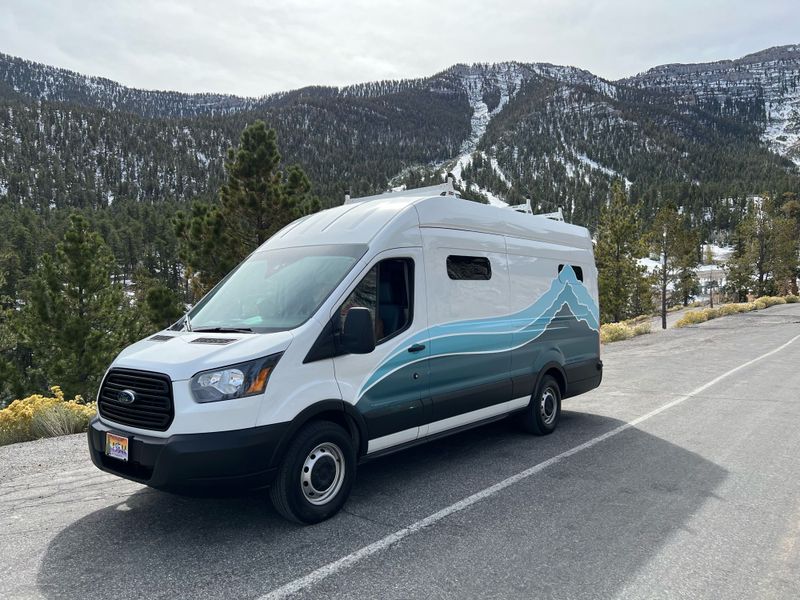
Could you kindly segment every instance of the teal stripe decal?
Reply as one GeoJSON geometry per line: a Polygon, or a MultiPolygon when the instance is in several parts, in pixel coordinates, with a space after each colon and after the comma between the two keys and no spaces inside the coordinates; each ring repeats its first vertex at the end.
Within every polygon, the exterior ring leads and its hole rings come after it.
{"type": "Polygon", "coordinates": [[[528,344],[544,332],[565,304],[577,319],[585,322],[592,330],[599,331],[599,308],[584,285],[577,278],[570,265],[565,265],[558,277],[554,279],[548,291],[530,306],[514,314],[490,318],[459,321],[434,326],[424,330],[399,344],[377,368],[362,386],[359,397],[363,396],[366,391],[395,370],[419,360],[455,354],[491,353],[508,351],[528,344]],[[415,343],[430,344],[431,354],[423,359],[407,352],[407,347],[415,343]]]}

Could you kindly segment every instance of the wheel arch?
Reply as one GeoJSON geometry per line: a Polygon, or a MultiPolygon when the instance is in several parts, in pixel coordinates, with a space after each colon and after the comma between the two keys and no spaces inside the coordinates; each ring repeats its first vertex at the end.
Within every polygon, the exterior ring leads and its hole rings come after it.
{"type": "Polygon", "coordinates": [[[309,422],[324,420],[333,422],[343,427],[352,437],[356,446],[356,450],[359,457],[365,455],[367,451],[368,438],[366,424],[362,416],[354,406],[340,399],[330,399],[317,402],[307,407],[291,420],[286,430],[276,446],[270,461],[270,468],[278,465],[282,459],[289,444],[299,430],[309,422]]]}
{"type": "Polygon", "coordinates": [[[544,378],[549,375],[555,379],[559,386],[562,398],[566,398],[567,392],[568,382],[565,370],[562,364],[556,361],[551,361],[544,364],[538,371],[534,388],[531,394],[535,394],[544,378]]]}

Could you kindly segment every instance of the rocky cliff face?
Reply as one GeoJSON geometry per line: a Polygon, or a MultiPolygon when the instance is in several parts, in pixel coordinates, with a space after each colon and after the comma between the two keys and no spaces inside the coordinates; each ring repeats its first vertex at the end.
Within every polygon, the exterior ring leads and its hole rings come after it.
{"type": "Polygon", "coordinates": [[[774,150],[800,164],[800,44],[767,49],[738,59],[696,64],[671,64],[656,67],[633,77],[621,80],[620,84],[677,95],[679,102],[688,104],[695,103],[716,109],[723,113],[754,122],[761,128],[762,139],[774,150]]]}

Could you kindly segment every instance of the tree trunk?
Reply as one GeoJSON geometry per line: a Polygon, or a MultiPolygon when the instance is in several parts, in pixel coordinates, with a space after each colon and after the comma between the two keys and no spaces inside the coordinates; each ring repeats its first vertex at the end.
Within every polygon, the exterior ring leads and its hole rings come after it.
{"type": "Polygon", "coordinates": [[[667,260],[666,243],[663,249],[664,251],[662,255],[662,278],[661,311],[662,329],[667,329],[667,283],[668,279],[667,268],[667,260]]]}

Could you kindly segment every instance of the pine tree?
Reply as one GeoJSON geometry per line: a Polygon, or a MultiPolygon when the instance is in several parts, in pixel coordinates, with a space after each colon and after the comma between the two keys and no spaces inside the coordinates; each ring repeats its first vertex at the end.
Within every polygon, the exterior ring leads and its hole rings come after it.
{"type": "Polygon", "coordinates": [[[179,239],[181,256],[198,279],[200,292],[208,290],[251,252],[284,226],[301,215],[319,209],[319,203],[311,194],[311,185],[308,178],[299,166],[293,165],[281,171],[281,156],[278,150],[276,133],[262,121],[257,121],[243,129],[238,148],[229,150],[225,167],[227,179],[220,191],[218,204],[211,206],[204,204],[194,204],[191,215],[179,214],[175,221],[176,233],[179,239]]]}
{"type": "MultiPolygon", "coordinates": [[[[15,376],[12,359],[12,354],[16,345],[16,341],[12,324],[12,319],[14,315],[14,311],[10,306],[10,298],[3,295],[0,291],[0,409],[2,409],[6,402],[11,400],[12,390],[12,380],[15,376]]],[[[0,290],[3,289],[6,283],[6,277],[4,272],[0,269],[0,290]]]]}
{"type": "Polygon", "coordinates": [[[751,213],[746,218],[742,220],[736,228],[732,238],[733,252],[729,258],[726,267],[727,292],[738,302],[746,301],[748,294],[753,288],[753,284],[755,268],[755,256],[754,234],[756,226],[755,219],[751,213]]]}
{"type": "Polygon", "coordinates": [[[792,225],[792,232],[788,228],[784,233],[784,242],[788,247],[784,250],[789,258],[787,266],[787,274],[789,278],[789,293],[796,295],[798,294],[798,280],[800,277],[800,199],[796,193],[785,193],[782,198],[783,202],[780,209],[781,213],[792,225]],[[792,241],[794,241],[794,257],[792,260],[791,249],[792,241]],[[794,265],[794,272],[791,274],[792,264],[794,265]]]}
{"type": "Polygon", "coordinates": [[[768,287],[767,274],[768,276],[770,258],[769,254],[770,250],[770,230],[769,215],[765,208],[763,198],[753,203],[753,210],[754,214],[753,221],[754,226],[752,243],[751,247],[754,260],[756,282],[755,285],[755,293],[758,297],[767,295],[768,287]]]}
{"type": "Polygon", "coordinates": [[[798,260],[798,252],[800,248],[798,240],[796,224],[793,219],[782,216],[774,216],[771,220],[771,227],[770,236],[771,240],[770,267],[774,283],[772,292],[783,295],[797,292],[798,260]]]}
{"type": "Polygon", "coordinates": [[[146,314],[150,323],[157,329],[162,329],[167,327],[174,322],[185,312],[182,304],[177,294],[172,290],[162,284],[158,284],[148,289],[145,295],[145,306],[146,314]]]}
{"type": "MultiPolygon", "coordinates": [[[[798,271],[798,249],[797,224],[791,217],[782,212],[777,202],[765,193],[751,205],[752,220],[750,245],[756,280],[754,288],[755,293],[759,296],[790,293],[796,286],[796,279],[798,271]]],[[[791,215],[791,204],[787,213],[791,215]]]]}
{"type": "Polygon", "coordinates": [[[710,265],[714,263],[714,257],[712,248],[710,243],[705,245],[703,256],[703,261],[705,265],[710,265]]]}
{"type": "Polygon", "coordinates": [[[171,288],[164,284],[162,280],[153,276],[144,266],[140,266],[134,274],[135,290],[135,302],[136,308],[139,313],[141,322],[153,331],[164,329],[176,321],[185,311],[185,307],[177,290],[171,288]]]}
{"type": "Polygon", "coordinates": [[[610,202],[601,209],[600,219],[597,231],[597,244],[595,248],[595,257],[599,274],[599,290],[601,314],[601,320],[605,322],[617,322],[633,316],[633,295],[641,296],[641,281],[646,278],[646,270],[638,264],[637,259],[644,255],[645,245],[639,224],[637,207],[629,203],[622,182],[616,182],[612,188],[610,202]]]}
{"type": "Polygon", "coordinates": [[[91,399],[96,391],[100,378],[118,350],[141,333],[131,314],[122,286],[110,283],[114,257],[98,234],[90,229],[88,219],[77,214],[71,217],[69,227],[54,256],[45,255],[33,279],[32,288],[26,305],[23,329],[24,341],[33,351],[34,372],[42,375],[37,384],[43,386],[60,385],[68,396],[79,394],[91,399]]]}
{"type": "Polygon", "coordinates": [[[674,297],[680,299],[684,306],[688,305],[688,300],[700,287],[694,270],[696,259],[697,237],[692,231],[686,219],[670,204],[665,204],[657,214],[650,231],[649,237],[651,248],[660,258],[660,265],[658,275],[661,299],[660,309],[663,329],[667,327],[666,320],[669,283],[673,285],[674,297]]]}

